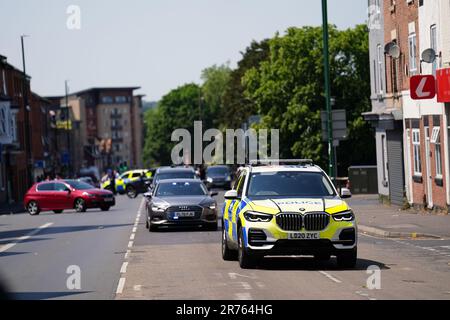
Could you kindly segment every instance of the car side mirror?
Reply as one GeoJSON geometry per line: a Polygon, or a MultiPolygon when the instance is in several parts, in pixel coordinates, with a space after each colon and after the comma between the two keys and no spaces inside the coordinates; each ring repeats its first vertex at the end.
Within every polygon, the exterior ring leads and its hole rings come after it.
{"type": "Polygon", "coordinates": [[[342,188],[340,194],[341,198],[345,199],[346,198],[351,198],[352,196],[352,195],[351,191],[347,188],[342,188]]]}
{"type": "Polygon", "coordinates": [[[224,198],[227,200],[234,200],[238,199],[238,195],[236,190],[230,190],[225,193],[224,198]]]}
{"type": "Polygon", "coordinates": [[[211,197],[219,195],[218,194],[218,192],[216,191],[213,191],[209,192],[209,193],[211,197]]]}

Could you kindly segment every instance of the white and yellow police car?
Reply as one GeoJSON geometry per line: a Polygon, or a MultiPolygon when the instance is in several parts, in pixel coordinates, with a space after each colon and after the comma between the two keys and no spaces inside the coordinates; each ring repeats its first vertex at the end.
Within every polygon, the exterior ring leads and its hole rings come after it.
{"type": "Polygon", "coordinates": [[[234,260],[237,256],[241,268],[253,268],[263,256],[282,255],[311,255],[320,260],[329,260],[331,256],[336,256],[339,267],[352,268],[357,264],[357,227],[354,214],[346,202],[341,199],[352,196],[348,189],[342,189],[340,195],[326,173],[319,167],[313,164],[311,160],[279,160],[276,165],[272,163],[249,165],[241,168],[233,189],[225,193],[225,203],[223,208],[222,255],[224,260],[234,260]]]}

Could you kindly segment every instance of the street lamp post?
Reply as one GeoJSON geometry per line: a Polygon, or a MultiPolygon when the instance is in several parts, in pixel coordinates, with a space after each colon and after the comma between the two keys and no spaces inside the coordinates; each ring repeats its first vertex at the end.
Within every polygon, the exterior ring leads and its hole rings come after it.
{"type": "Polygon", "coordinates": [[[332,116],[331,95],[330,79],[329,56],[329,42],[328,23],[327,0],[322,0],[322,6],[323,28],[323,46],[324,68],[325,92],[327,119],[328,141],[328,149],[329,171],[329,175],[334,178],[334,183],[336,183],[336,169],[334,161],[335,157],[334,155],[333,140],[332,116]]]}
{"type": "Polygon", "coordinates": [[[27,165],[28,187],[32,185],[34,181],[33,176],[33,164],[31,151],[32,151],[31,145],[30,130],[30,114],[31,110],[28,104],[28,95],[29,93],[27,89],[27,85],[28,79],[27,79],[25,58],[24,39],[28,35],[21,35],[22,63],[23,61],[23,87],[22,94],[24,107],[25,125],[25,140],[24,138],[27,165]]]}

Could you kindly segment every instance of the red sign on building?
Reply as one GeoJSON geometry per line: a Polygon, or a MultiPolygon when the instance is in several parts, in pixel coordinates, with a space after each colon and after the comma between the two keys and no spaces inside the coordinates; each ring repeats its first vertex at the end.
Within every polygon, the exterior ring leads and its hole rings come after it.
{"type": "Polygon", "coordinates": [[[435,79],[433,75],[418,75],[410,77],[410,90],[411,98],[415,100],[431,99],[436,96],[436,83],[435,79]]]}
{"type": "Polygon", "coordinates": [[[449,102],[450,102],[450,68],[445,68],[447,69],[443,69],[437,70],[437,80],[438,94],[437,101],[442,103],[449,102]]]}

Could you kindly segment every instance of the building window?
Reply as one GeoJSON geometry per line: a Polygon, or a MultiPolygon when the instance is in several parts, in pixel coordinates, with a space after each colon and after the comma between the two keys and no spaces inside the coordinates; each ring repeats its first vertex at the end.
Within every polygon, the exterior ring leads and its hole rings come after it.
{"type": "MultiPolygon", "coordinates": [[[[430,46],[436,53],[438,52],[437,43],[437,29],[436,25],[432,25],[430,28],[430,46]]],[[[437,62],[436,58],[432,64],[432,74],[436,76],[437,62]]]]}
{"type": "Polygon", "coordinates": [[[411,75],[414,75],[417,71],[417,53],[416,55],[417,49],[417,42],[416,33],[411,33],[408,38],[409,48],[409,68],[411,75]]]}
{"type": "Polygon", "coordinates": [[[6,73],[4,69],[2,71],[3,87],[3,93],[4,95],[8,95],[7,91],[6,78],[6,73]]]}
{"type": "Polygon", "coordinates": [[[420,176],[422,175],[421,166],[420,144],[420,130],[418,129],[414,129],[412,130],[413,140],[413,145],[414,165],[414,175],[420,176]]]}
{"type": "Polygon", "coordinates": [[[384,135],[381,135],[381,144],[382,166],[383,182],[387,182],[388,180],[387,172],[388,168],[387,157],[386,138],[386,135],[382,134],[384,135]]]}
{"type": "Polygon", "coordinates": [[[118,103],[126,103],[127,101],[127,97],[125,96],[116,96],[115,98],[115,102],[118,103]]]}
{"type": "Polygon", "coordinates": [[[383,71],[383,62],[382,60],[384,56],[382,52],[382,46],[379,44],[378,43],[377,50],[377,59],[378,77],[378,84],[379,94],[382,95],[383,93],[383,77],[382,79],[383,71]]]}
{"type": "Polygon", "coordinates": [[[1,107],[0,110],[0,134],[3,135],[7,135],[7,115],[5,109],[6,108],[1,107]]]}
{"type": "Polygon", "coordinates": [[[435,152],[436,172],[436,177],[438,178],[442,178],[442,157],[441,152],[440,131],[440,127],[434,127],[432,133],[431,139],[431,143],[435,144],[435,152]]]}
{"type": "Polygon", "coordinates": [[[109,104],[113,103],[113,98],[110,96],[103,96],[101,99],[102,103],[105,104],[109,104]]]}

